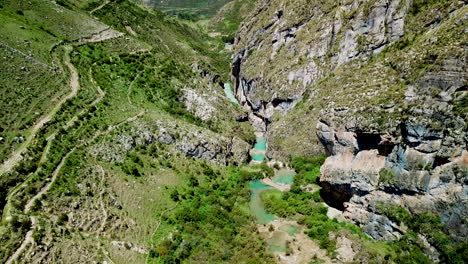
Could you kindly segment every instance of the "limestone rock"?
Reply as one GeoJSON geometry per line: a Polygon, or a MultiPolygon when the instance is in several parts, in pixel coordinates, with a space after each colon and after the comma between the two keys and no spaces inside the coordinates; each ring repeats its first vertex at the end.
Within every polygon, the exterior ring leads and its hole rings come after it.
{"type": "Polygon", "coordinates": [[[182,152],[188,156],[221,164],[240,164],[247,161],[250,145],[244,141],[234,136],[229,138],[215,133],[209,130],[192,125],[165,120],[159,120],[153,123],[149,123],[142,121],[136,121],[129,131],[122,131],[109,140],[92,147],[91,153],[99,158],[108,162],[118,162],[123,160],[126,152],[139,145],[149,145],[158,142],[163,144],[172,146],[178,151],[182,152]]]}

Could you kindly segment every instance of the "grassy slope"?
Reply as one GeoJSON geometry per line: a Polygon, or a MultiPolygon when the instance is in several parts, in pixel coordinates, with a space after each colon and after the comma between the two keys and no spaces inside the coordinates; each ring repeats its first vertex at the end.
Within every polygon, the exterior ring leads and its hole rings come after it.
{"type": "Polygon", "coordinates": [[[1,42],[1,55],[5,59],[1,66],[0,77],[2,81],[0,103],[6,114],[2,115],[0,122],[0,137],[6,138],[0,152],[0,160],[4,160],[8,154],[17,147],[20,142],[15,142],[13,138],[25,135],[32,124],[48,111],[52,101],[57,101],[68,92],[66,70],[61,69],[60,61],[55,55],[49,52],[53,46],[65,40],[71,41],[103,29],[105,25],[80,13],[76,13],[47,1],[39,1],[2,1],[0,11],[0,19],[2,26],[0,30],[1,42]]]}
{"type": "Polygon", "coordinates": [[[254,9],[256,1],[252,0],[235,0],[225,5],[211,20],[211,22],[208,27],[210,31],[219,32],[224,36],[225,40],[232,42],[234,41],[234,38],[238,30],[241,23],[250,13],[254,9]]]}
{"type": "Polygon", "coordinates": [[[168,11],[176,13],[187,13],[196,15],[211,16],[215,15],[220,8],[231,0],[164,0],[160,1],[152,0],[139,0],[140,3],[160,9],[164,11],[168,11]]]}
{"type": "MultiPolygon", "coordinates": [[[[74,1],[59,1],[60,5],[51,6],[51,2],[37,0],[34,5],[24,7],[12,2],[2,3],[2,19],[11,24],[25,23],[25,30],[33,31],[34,44],[30,48],[35,57],[60,68],[56,77],[50,77],[48,84],[53,84],[56,78],[61,85],[48,91],[58,96],[68,89],[68,72],[61,62],[67,52],[61,46],[49,53],[53,46],[63,40],[70,41],[100,31],[108,25],[127,35],[100,43],[71,45],[70,60],[79,73],[80,88],[77,96],[68,101],[40,131],[24,155],[24,159],[15,170],[1,176],[2,208],[9,194],[0,229],[2,239],[0,260],[5,261],[19,245],[31,223],[23,212],[25,204],[43,188],[62,160],[64,164],[58,172],[57,179],[46,194],[34,203],[31,211],[41,228],[32,234],[37,244],[30,250],[36,253],[35,258],[59,258],[66,262],[94,260],[102,261],[110,257],[117,263],[130,260],[134,263],[144,262],[146,257],[131,250],[119,250],[111,241],[125,241],[148,251],[160,240],[160,236],[153,237],[153,231],[174,230],[173,222],[160,223],[165,211],[169,212],[177,203],[169,200],[169,192],[165,187],[185,184],[191,175],[204,179],[200,165],[222,171],[214,165],[190,159],[169,147],[158,145],[133,149],[122,163],[109,163],[93,156],[91,150],[102,141],[115,139],[122,133],[134,133],[134,117],[150,124],[160,119],[168,119],[177,124],[193,123],[203,129],[229,135],[233,128],[241,129],[235,123],[233,114],[239,111],[234,105],[223,103],[222,115],[216,121],[204,122],[190,114],[177,99],[183,87],[190,87],[197,91],[207,90],[207,82],[191,65],[195,63],[213,76],[227,77],[228,62],[227,55],[223,53],[224,44],[193,30],[158,11],[147,10],[125,1],[112,2],[93,12],[100,22],[92,18],[82,8],[89,10],[97,5],[74,1]],[[38,11],[52,18],[44,22],[35,15],[38,11]],[[66,21],[67,27],[61,27],[56,19],[66,21]],[[42,242],[50,245],[46,252],[41,247],[42,242]],[[67,248],[83,254],[70,254],[67,248]],[[68,17],[56,15],[56,9],[68,17]],[[113,125],[114,131],[107,130],[113,125]],[[23,15],[17,14],[21,8],[23,15]]],[[[27,85],[38,85],[32,92],[44,106],[43,112],[47,111],[49,94],[41,92],[42,84],[35,79],[21,79],[27,85]]],[[[10,67],[22,61],[12,56],[10,67]]],[[[10,133],[14,126],[9,124],[2,133],[10,133]]],[[[7,82],[14,90],[24,87],[7,82]]],[[[22,75],[16,72],[7,72],[14,78],[22,75]]],[[[24,42],[21,40],[11,40],[8,45],[24,42]]],[[[5,115],[12,120],[20,120],[14,115],[5,115]]],[[[22,260],[28,263],[30,256],[23,256],[22,260]]],[[[246,238],[251,236],[248,232],[244,232],[246,238]]],[[[19,43],[15,48],[22,49],[19,43]]]]}

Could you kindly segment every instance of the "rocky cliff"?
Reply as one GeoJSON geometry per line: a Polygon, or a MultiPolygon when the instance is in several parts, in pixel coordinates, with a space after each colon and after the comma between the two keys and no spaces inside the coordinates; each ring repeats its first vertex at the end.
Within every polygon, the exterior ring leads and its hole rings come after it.
{"type": "Polygon", "coordinates": [[[250,145],[236,136],[228,137],[220,135],[212,131],[189,124],[185,124],[173,119],[164,120],[136,122],[128,129],[93,147],[91,151],[92,155],[106,162],[121,162],[125,159],[126,153],[139,146],[158,144],[168,145],[177,151],[185,154],[186,156],[209,161],[219,164],[226,165],[233,164],[238,165],[246,162],[248,158],[248,152],[250,145]]]}
{"type": "Polygon", "coordinates": [[[468,157],[467,146],[467,26],[468,8],[463,1],[416,1],[394,0],[342,1],[266,0],[258,2],[257,8],[241,28],[236,40],[233,73],[236,83],[236,92],[256,129],[267,132],[268,154],[271,158],[286,160],[292,156],[311,155],[325,151],[328,157],[322,169],[323,195],[331,205],[344,210],[347,218],[361,225],[374,238],[395,239],[405,231],[375,210],[376,203],[391,203],[405,207],[414,213],[429,211],[437,213],[459,238],[466,235],[468,201],[467,196],[468,157]]]}

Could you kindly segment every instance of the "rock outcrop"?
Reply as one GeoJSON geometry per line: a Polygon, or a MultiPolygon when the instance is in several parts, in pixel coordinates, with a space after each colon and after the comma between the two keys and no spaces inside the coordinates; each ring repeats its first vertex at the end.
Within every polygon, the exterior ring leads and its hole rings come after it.
{"type": "Polygon", "coordinates": [[[322,195],[330,205],[343,209],[345,217],[361,225],[368,234],[377,239],[396,239],[404,233],[401,228],[386,217],[375,213],[377,203],[390,203],[404,207],[413,213],[432,212],[441,216],[444,223],[460,237],[466,236],[468,213],[468,198],[467,194],[468,168],[468,154],[465,143],[444,148],[440,147],[453,141],[452,137],[438,138],[424,127],[420,127],[402,125],[402,130],[400,136],[375,134],[364,135],[359,131],[343,128],[337,131],[324,123],[319,121],[317,132],[320,139],[328,148],[331,155],[322,167],[320,180],[323,185],[322,195]],[[420,138],[417,144],[414,139],[417,129],[421,135],[427,135],[426,139],[420,138]]]}
{"type": "Polygon", "coordinates": [[[189,125],[171,120],[159,120],[152,122],[137,121],[129,130],[124,131],[120,131],[109,139],[100,144],[92,147],[92,154],[107,162],[119,162],[123,160],[127,152],[140,145],[147,145],[159,143],[171,146],[177,151],[181,152],[190,157],[202,159],[224,165],[227,164],[235,165],[247,162],[250,145],[237,137],[225,137],[208,130],[193,125],[189,125]]]}
{"type": "Polygon", "coordinates": [[[466,97],[466,84],[468,80],[465,57],[451,57],[441,61],[436,71],[429,71],[406,89],[403,105],[406,115],[388,122],[390,126],[378,128],[372,127],[369,122],[356,122],[360,117],[352,117],[339,111],[322,111],[322,116],[316,127],[317,135],[325,147],[329,156],[321,170],[322,174],[320,181],[324,184],[324,196],[329,198],[331,204],[345,210],[344,216],[354,222],[361,224],[369,235],[378,239],[396,239],[403,233],[401,228],[384,216],[375,213],[375,206],[379,203],[392,203],[406,208],[413,213],[431,212],[441,216],[443,222],[459,238],[467,236],[468,208],[468,161],[466,120],[456,114],[456,107],[453,103],[454,98],[466,97]],[[438,94],[432,97],[429,92],[438,94]]]}

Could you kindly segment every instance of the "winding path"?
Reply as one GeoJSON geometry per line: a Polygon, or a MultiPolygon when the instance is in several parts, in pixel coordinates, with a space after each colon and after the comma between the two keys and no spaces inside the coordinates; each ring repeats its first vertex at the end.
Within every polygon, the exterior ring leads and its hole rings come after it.
{"type": "MultiPolygon", "coordinates": [[[[0,167],[0,176],[9,171],[14,167],[22,160],[24,152],[25,152],[40,129],[48,122],[49,122],[67,100],[71,99],[76,96],[80,87],[79,80],[79,76],[77,71],[70,61],[71,43],[67,46],[65,46],[66,52],[64,58],[65,65],[69,68],[70,74],[70,84],[71,89],[70,93],[63,98],[53,107],[51,111],[41,118],[34,126],[29,129],[29,134],[19,148],[12,152],[10,156],[0,167]]],[[[85,44],[86,43],[95,43],[120,37],[125,34],[109,28],[104,29],[104,30],[94,33],[87,37],[78,40],[77,42],[85,44]]],[[[56,45],[50,50],[53,50],[61,45],[56,45]]],[[[100,88],[98,92],[102,95],[100,88]]]]}
{"type": "MultiPolygon", "coordinates": [[[[88,112],[90,107],[94,106],[97,104],[104,98],[105,94],[105,93],[96,82],[93,77],[92,75],[91,68],[88,74],[89,74],[89,78],[96,88],[98,93],[98,97],[90,104],[88,108],[82,110],[81,112],[71,118],[64,127],[66,129],[70,128],[73,124],[73,123],[77,121],[79,116],[81,116],[87,112],[88,112]]],[[[54,134],[48,137],[47,139],[55,137],[55,132],[54,134]]]]}
{"type": "MultiPolygon", "coordinates": [[[[57,178],[58,175],[65,162],[69,156],[77,148],[75,147],[66,154],[62,159],[60,163],[53,172],[52,177],[49,183],[41,189],[42,190],[29,200],[24,209],[25,214],[29,213],[31,209],[34,205],[37,200],[43,195],[48,192],[48,191],[57,178]]],[[[35,216],[30,216],[31,226],[30,230],[27,233],[24,240],[19,248],[15,252],[7,261],[6,264],[12,264],[20,256],[22,252],[26,249],[27,245],[34,242],[34,238],[32,236],[37,222],[35,216]]]]}
{"type": "Polygon", "coordinates": [[[65,48],[67,51],[65,55],[64,61],[65,65],[69,68],[70,72],[70,86],[71,90],[70,93],[63,98],[54,106],[50,112],[43,117],[30,129],[29,134],[19,148],[12,153],[9,159],[8,159],[1,165],[0,170],[0,175],[1,175],[9,171],[20,162],[23,157],[22,156],[35,137],[37,133],[46,123],[50,121],[53,117],[59,110],[64,103],[68,100],[76,96],[79,88],[79,76],[74,66],[71,64],[69,55],[71,51],[70,47],[65,48]]]}
{"type": "MultiPolygon", "coordinates": [[[[34,126],[29,129],[29,134],[19,148],[12,153],[10,157],[0,166],[0,176],[9,171],[21,161],[25,152],[40,129],[48,122],[52,119],[66,101],[76,96],[80,87],[78,71],[70,61],[70,52],[73,50],[69,44],[65,49],[64,63],[68,68],[70,72],[70,82],[69,84],[71,89],[70,93],[60,100],[52,109],[52,110],[39,120],[34,126]]],[[[87,144],[93,141],[100,135],[107,135],[114,129],[124,124],[135,120],[140,116],[147,112],[144,110],[138,114],[116,124],[109,126],[107,130],[103,131],[98,131],[91,139],[76,146],[67,153],[62,159],[60,163],[56,168],[53,173],[49,183],[42,188],[41,191],[29,200],[24,209],[24,213],[29,213],[34,204],[43,195],[47,193],[57,178],[61,169],[70,155],[74,152],[76,148],[87,144]]],[[[34,216],[30,216],[31,228],[26,234],[25,238],[20,246],[8,259],[6,264],[10,264],[14,263],[27,247],[29,244],[34,243],[33,232],[36,227],[37,221],[34,216]]],[[[105,30],[84,39],[84,43],[98,42],[122,36],[123,33],[110,30],[105,30]]],[[[96,85],[100,96],[90,105],[95,105],[104,97],[105,93],[96,85]]],[[[77,120],[76,114],[64,127],[68,127],[77,120]]],[[[47,153],[44,153],[40,161],[45,161],[47,153]]],[[[46,139],[49,141],[55,137],[55,133],[46,139]]],[[[4,210],[3,216],[8,215],[4,210]]]]}
{"type": "Polygon", "coordinates": [[[34,240],[32,236],[33,234],[33,225],[34,227],[36,223],[36,219],[32,216],[30,218],[31,224],[31,228],[27,233],[23,242],[20,247],[16,250],[14,254],[10,256],[10,258],[4,263],[7,264],[12,264],[21,254],[26,248],[28,244],[33,243],[34,243],[34,240]]]}
{"type": "Polygon", "coordinates": [[[92,14],[97,11],[101,9],[112,1],[108,0],[105,0],[103,4],[100,5],[94,9],[90,11],[90,14],[92,14]]]}
{"type": "Polygon", "coordinates": [[[72,149],[64,156],[59,164],[54,171],[52,175],[52,177],[49,183],[41,189],[41,191],[34,196],[34,197],[29,200],[24,209],[24,213],[29,213],[32,207],[36,201],[37,200],[43,195],[47,193],[50,188],[57,178],[58,175],[65,162],[70,155],[75,151],[76,147],[72,149]]]}
{"type": "Polygon", "coordinates": [[[130,84],[128,90],[127,95],[127,99],[129,103],[129,104],[133,106],[133,104],[131,100],[131,94],[133,85],[135,81],[139,78],[141,73],[143,72],[141,70],[135,77],[130,84]]]}
{"type": "MultiPolygon", "coordinates": [[[[25,207],[24,212],[26,214],[30,212],[35,202],[43,195],[47,193],[51,187],[55,182],[63,166],[68,158],[77,148],[88,144],[95,140],[98,136],[102,135],[106,135],[116,128],[127,123],[135,120],[142,115],[147,112],[144,110],[139,113],[120,122],[113,126],[109,126],[107,130],[103,131],[98,131],[90,140],[83,142],[76,146],[67,153],[62,159],[60,163],[53,172],[52,177],[49,183],[41,189],[42,190],[29,200],[25,207]]],[[[34,240],[32,236],[37,222],[34,216],[30,216],[31,224],[31,229],[27,233],[25,238],[21,245],[15,252],[7,261],[6,264],[12,264],[20,256],[22,252],[26,249],[27,245],[34,242],[34,240]]]]}

